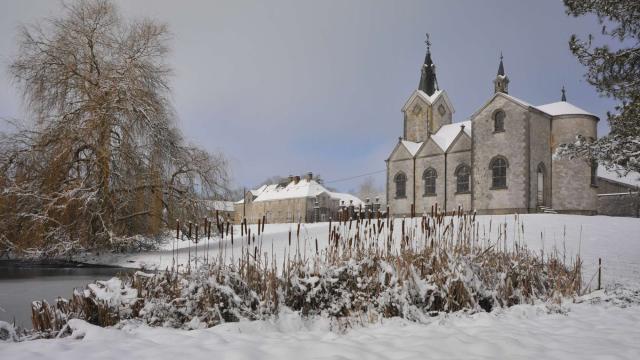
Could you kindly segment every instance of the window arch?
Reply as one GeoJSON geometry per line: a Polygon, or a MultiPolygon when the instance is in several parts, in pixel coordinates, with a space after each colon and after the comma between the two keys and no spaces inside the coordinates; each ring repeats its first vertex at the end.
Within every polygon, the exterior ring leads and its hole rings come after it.
{"type": "Polygon", "coordinates": [[[433,195],[437,194],[436,193],[436,184],[437,174],[436,170],[430,167],[431,168],[426,169],[424,172],[422,177],[424,181],[424,196],[433,195]]]}
{"type": "Polygon", "coordinates": [[[496,156],[490,161],[489,167],[492,173],[492,188],[496,189],[507,188],[507,173],[508,163],[505,157],[500,156],[496,156]]]}
{"type": "Polygon", "coordinates": [[[466,164],[462,164],[457,167],[455,172],[456,180],[456,193],[465,193],[470,191],[470,168],[466,164]]]}
{"type": "Polygon", "coordinates": [[[406,198],[406,185],[407,179],[406,175],[402,172],[400,172],[395,175],[394,180],[396,188],[396,198],[406,198]]]}
{"type": "Polygon", "coordinates": [[[504,132],[504,121],[506,116],[504,111],[502,110],[498,110],[494,113],[493,117],[494,123],[494,132],[504,132]]]}

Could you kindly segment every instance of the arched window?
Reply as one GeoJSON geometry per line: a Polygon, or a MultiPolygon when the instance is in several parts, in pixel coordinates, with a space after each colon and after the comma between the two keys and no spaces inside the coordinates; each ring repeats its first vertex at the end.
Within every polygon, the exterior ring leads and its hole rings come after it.
{"type": "Polygon", "coordinates": [[[436,193],[436,182],[437,174],[436,170],[432,168],[429,168],[424,171],[423,175],[424,185],[424,196],[433,195],[437,194],[436,193]]]}
{"type": "Polygon", "coordinates": [[[394,180],[396,187],[396,198],[406,198],[406,185],[407,179],[406,175],[402,172],[400,172],[395,176],[394,180]]]}
{"type": "Polygon", "coordinates": [[[541,206],[545,205],[545,186],[546,168],[543,162],[540,162],[537,168],[537,205],[541,206]]]}
{"type": "Polygon", "coordinates": [[[491,161],[489,166],[491,170],[492,174],[492,188],[496,189],[507,188],[506,174],[508,163],[504,157],[500,156],[495,156],[491,161]]]}
{"type": "Polygon", "coordinates": [[[456,178],[456,193],[466,193],[470,191],[470,169],[466,164],[462,164],[457,167],[455,172],[456,178]]]}
{"type": "Polygon", "coordinates": [[[500,110],[499,110],[495,112],[494,117],[494,132],[503,132],[504,130],[504,123],[505,115],[504,111],[500,110]]]}

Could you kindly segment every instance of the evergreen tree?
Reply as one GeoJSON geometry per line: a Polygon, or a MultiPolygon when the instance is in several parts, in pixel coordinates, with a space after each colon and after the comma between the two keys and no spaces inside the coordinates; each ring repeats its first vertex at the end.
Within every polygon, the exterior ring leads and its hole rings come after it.
{"type": "Polygon", "coordinates": [[[570,48],[581,64],[587,68],[586,78],[601,94],[618,100],[620,104],[615,107],[615,111],[606,113],[611,133],[596,140],[580,138],[573,144],[568,144],[561,147],[559,154],[573,158],[582,157],[590,158],[609,168],[621,168],[628,172],[631,171],[640,172],[640,1],[634,0],[564,0],[567,14],[575,17],[595,14],[602,26],[601,36],[618,41],[618,46],[614,49],[607,45],[593,45],[594,36],[589,34],[587,40],[581,40],[574,33],[569,42],[570,48]]]}

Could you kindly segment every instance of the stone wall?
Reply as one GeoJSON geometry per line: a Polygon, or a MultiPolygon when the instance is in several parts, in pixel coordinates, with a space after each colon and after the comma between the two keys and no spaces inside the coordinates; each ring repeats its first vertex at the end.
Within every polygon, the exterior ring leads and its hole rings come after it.
{"type": "Polygon", "coordinates": [[[597,182],[597,194],[610,194],[623,193],[634,192],[639,190],[633,186],[603,178],[598,177],[597,182]]]}
{"type": "Polygon", "coordinates": [[[432,107],[432,122],[430,130],[431,134],[435,133],[439,130],[441,126],[452,123],[452,110],[448,106],[445,100],[444,95],[441,95],[434,103],[432,107]],[[441,115],[439,109],[441,104],[445,111],[442,115],[441,115]]]}
{"type": "Polygon", "coordinates": [[[640,195],[637,193],[617,194],[602,194],[597,196],[598,206],[597,210],[599,215],[632,217],[640,217],[640,195]]]}
{"type": "Polygon", "coordinates": [[[388,203],[391,213],[397,215],[407,215],[411,213],[411,205],[413,204],[414,188],[414,160],[411,154],[400,143],[392,154],[388,161],[387,181],[388,197],[388,203]],[[407,176],[406,191],[406,196],[403,198],[396,198],[396,186],[394,179],[399,172],[403,172],[407,176]]]}
{"type": "Polygon", "coordinates": [[[457,183],[456,170],[459,165],[466,165],[471,167],[471,139],[465,134],[460,136],[456,142],[451,146],[450,150],[447,154],[447,188],[446,211],[458,210],[458,206],[461,206],[466,211],[472,210],[471,201],[471,194],[473,190],[473,177],[471,174],[470,185],[470,191],[467,193],[457,193],[457,183]]]}
{"type": "Polygon", "coordinates": [[[544,114],[533,111],[530,116],[529,131],[530,164],[529,173],[529,198],[528,207],[531,212],[536,211],[537,206],[542,206],[551,207],[551,169],[552,165],[551,154],[551,118],[544,114]],[[543,182],[543,204],[538,204],[538,170],[539,166],[543,170],[543,174],[542,178],[543,182]]]}
{"type": "Polygon", "coordinates": [[[498,213],[527,212],[528,200],[529,156],[528,139],[528,125],[531,115],[529,110],[524,106],[499,94],[472,119],[472,133],[474,146],[472,164],[473,192],[473,206],[480,213],[498,213]],[[489,166],[492,159],[499,154],[508,160],[507,177],[507,187],[503,189],[492,189],[492,172],[489,166]],[[503,132],[494,132],[494,123],[493,116],[497,110],[503,110],[506,115],[503,132]]]}
{"type": "Polygon", "coordinates": [[[437,204],[438,207],[443,207],[445,196],[445,184],[446,178],[445,173],[444,154],[441,149],[437,146],[433,140],[429,140],[418,153],[416,156],[416,213],[419,214],[431,211],[431,207],[437,204]],[[436,185],[436,194],[427,196],[424,195],[425,185],[422,177],[425,170],[430,167],[434,168],[437,174],[436,185]]]}
{"type": "Polygon", "coordinates": [[[404,139],[409,141],[418,142],[426,141],[428,129],[427,127],[429,118],[431,111],[431,106],[419,97],[416,97],[408,106],[404,114],[405,124],[404,139]]]}
{"type": "MultiPolygon", "coordinates": [[[[561,212],[588,212],[595,213],[597,209],[597,188],[591,186],[591,166],[586,160],[561,158],[552,160],[552,202],[551,207],[555,210],[561,212]]],[[[595,117],[589,116],[572,115],[553,117],[551,124],[551,148],[552,154],[560,144],[574,142],[577,134],[583,135],[588,138],[597,138],[597,121],[595,117]]]]}

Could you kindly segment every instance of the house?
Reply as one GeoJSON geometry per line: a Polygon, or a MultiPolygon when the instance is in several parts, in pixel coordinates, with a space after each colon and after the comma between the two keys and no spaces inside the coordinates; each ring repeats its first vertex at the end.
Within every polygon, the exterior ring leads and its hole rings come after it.
{"type": "Polygon", "coordinates": [[[264,217],[268,223],[312,222],[327,221],[338,218],[338,214],[349,211],[353,212],[366,206],[361,200],[351,194],[335,192],[329,190],[315,180],[312,173],[308,173],[304,178],[297,176],[289,176],[287,181],[277,184],[264,185],[257,189],[246,191],[244,199],[235,203],[235,221],[239,224],[245,217],[248,223],[256,223],[264,217]]]}

